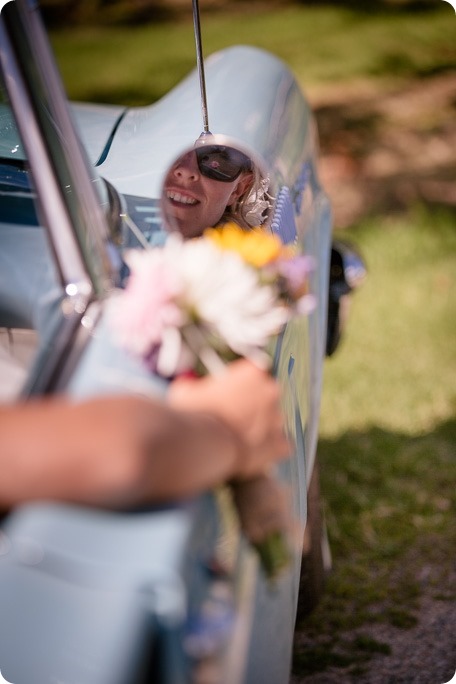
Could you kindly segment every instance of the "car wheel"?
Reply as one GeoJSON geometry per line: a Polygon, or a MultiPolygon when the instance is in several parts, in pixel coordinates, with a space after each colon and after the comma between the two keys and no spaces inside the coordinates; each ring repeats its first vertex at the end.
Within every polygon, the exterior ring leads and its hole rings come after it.
{"type": "Polygon", "coordinates": [[[308,495],[307,523],[304,534],[297,613],[297,619],[303,618],[314,610],[321,598],[324,588],[326,577],[331,567],[331,556],[327,536],[326,525],[322,508],[320,490],[319,465],[316,459],[313,470],[308,495]]]}

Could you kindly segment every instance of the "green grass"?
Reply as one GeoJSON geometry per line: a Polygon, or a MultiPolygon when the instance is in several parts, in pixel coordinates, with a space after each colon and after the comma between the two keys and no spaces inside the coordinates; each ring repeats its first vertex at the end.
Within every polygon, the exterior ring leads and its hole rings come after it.
{"type": "MultiPolygon", "coordinates": [[[[374,13],[356,11],[339,7],[309,7],[294,5],[259,12],[254,8],[239,13],[202,14],[204,51],[206,55],[232,44],[251,44],[271,51],[286,61],[302,83],[309,87],[317,84],[364,79],[386,80],[422,76],[453,68],[456,63],[456,25],[451,7],[446,3],[436,3],[435,9],[417,12],[388,10],[374,13]]],[[[180,21],[140,25],[135,27],[105,26],[79,27],[51,32],[51,38],[70,99],[135,105],[148,104],[162,96],[195,66],[195,53],[192,21],[188,18],[180,21]]]]}
{"type": "Polygon", "coordinates": [[[352,630],[362,630],[370,623],[383,622],[402,629],[413,628],[424,587],[437,600],[455,600],[448,578],[455,549],[456,471],[456,299],[454,295],[456,272],[456,218],[454,212],[419,209],[400,217],[368,220],[343,233],[360,247],[369,267],[369,278],[354,297],[347,333],[339,351],[326,362],[319,447],[322,487],[334,563],[323,601],[312,616],[300,625],[299,634],[307,636],[306,644],[296,647],[294,670],[302,676],[331,667],[349,668],[353,674],[372,656],[346,635],[352,630]],[[423,579],[422,568],[429,574],[423,579]]]}
{"type": "Polygon", "coordinates": [[[342,433],[348,429],[366,429],[372,426],[389,431],[415,434],[424,432],[453,415],[456,407],[456,299],[454,295],[456,264],[456,240],[455,217],[451,213],[423,208],[414,210],[402,217],[377,219],[364,222],[345,233],[359,246],[367,264],[369,274],[367,280],[352,299],[351,318],[340,351],[327,361],[325,369],[328,390],[324,396],[321,426],[322,433],[328,437],[342,433]]]}

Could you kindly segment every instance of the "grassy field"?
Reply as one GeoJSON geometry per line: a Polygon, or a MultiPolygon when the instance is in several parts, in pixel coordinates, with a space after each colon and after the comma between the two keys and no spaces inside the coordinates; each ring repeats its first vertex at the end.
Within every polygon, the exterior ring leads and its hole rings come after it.
{"type": "MultiPolygon", "coordinates": [[[[374,653],[388,653],[389,645],[361,635],[348,641],[344,635],[351,629],[381,621],[404,628],[414,625],[424,585],[418,574],[423,567],[430,568],[426,590],[443,600],[455,600],[447,581],[456,543],[455,515],[456,445],[456,301],[454,296],[456,265],[456,219],[454,211],[415,205],[396,215],[380,214],[363,220],[343,231],[360,249],[368,265],[368,279],[354,297],[347,333],[337,354],[326,362],[319,448],[325,506],[334,563],[324,599],[313,615],[297,628],[302,639],[295,649],[294,672],[304,678],[333,665],[352,668],[354,674],[374,653]]],[[[227,45],[246,42],[271,50],[290,64],[304,88],[310,91],[333,84],[374,83],[378,89],[446,73],[456,66],[456,21],[451,6],[437,1],[435,6],[418,12],[404,11],[361,12],[342,7],[306,7],[298,5],[248,15],[212,14],[203,20],[205,54],[227,45]]],[[[193,68],[195,61],[191,19],[168,23],[127,28],[94,26],[52,32],[52,39],[68,93],[72,99],[139,105],[154,102],[193,68]]]]}
{"type": "Polygon", "coordinates": [[[454,293],[456,266],[456,230],[454,213],[417,206],[404,216],[379,217],[363,222],[344,233],[359,245],[368,265],[369,277],[353,298],[353,307],[345,339],[339,353],[327,361],[325,384],[332,387],[324,398],[321,426],[323,434],[329,438],[342,434],[348,430],[365,430],[373,426],[395,433],[420,434],[427,432],[454,414],[456,406],[456,345],[452,343],[456,332],[456,300],[454,293]]]}
{"type": "MultiPolygon", "coordinates": [[[[246,43],[270,50],[286,61],[306,88],[341,81],[374,79],[378,82],[403,79],[418,75],[423,76],[453,68],[456,62],[456,23],[451,16],[454,10],[445,2],[436,2],[435,8],[413,12],[391,9],[380,12],[361,12],[341,7],[308,7],[292,4],[283,8],[264,11],[243,9],[242,14],[226,13],[203,15],[203,47],[206,55],[229,45],[246,43]]],[[[54,31],[51,37],[69,95],[73,99],[126,104],[130,105],[147,104],[157,99],[191,70],[196,64],[192,20],[187,18],[169,23],[144,24],[133,27],[93,26],[54,31]]]]}
{"type": "Polygon", "coordinates": [[[439,600],[454,601],[456,596],[449,582],[456,544],[455,512],[456,506],[456,345],[456,301],[454,295],[456,264],[455,212],[439,212],[418,208],[401,217],[365,221],[344,233],[360,246],[369,268],[369,278],[354,298],[351,319],[344,342],[337,354],[326,362],[319,448],[323,494],[334,563],[323,601],[312,616],[297,627],[305,639],[295,651],[294,673],[303,677],[330,667],[346,667],[355,676],[374,653],[389,653],[390,645],[364,636],[348,639],[347,635],[374,623],[387,623],[404,629],[414,626],[423,592],[439,600]],[[423,584],[423,568],[428,573],[423,584]]]}

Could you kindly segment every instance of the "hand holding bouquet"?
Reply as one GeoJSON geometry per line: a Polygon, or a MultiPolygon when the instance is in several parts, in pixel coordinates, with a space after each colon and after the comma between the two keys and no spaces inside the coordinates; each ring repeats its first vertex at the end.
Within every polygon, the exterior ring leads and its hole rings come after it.
{"type": "MultiPolygon", "coordinates": [[[[314,298],[308,293],[308,276],[312,268],[311,259],[282,244],[279,238],[261,230],[244,231],[234,224],[228,224],[220,228],[208,229],[201,238],[185,241],[177,235],[171,235],[163,247],[142,252],[136,251],[127,254],[126,260],[131,272],[126,289],[114,299],[111,315],[112,325],[121,344],[134,354],[140,357],[151,371],[169,379],[184,375],[201,376],[223,372],[228,362],[244,357],[266,370],[271,367],[270,345],[293,315],[307,315],[314,308],[314,298]]],[[[271,525],[281,528],[283,524],[283,514],[271,515],[272,505],[263,505],[267,497],[273,502],[275,481],[260,477],[267,485],[259,487],[254,478],[233,483],[233,492],[245,533],[259,550],[268,574],[274,575],[287,555],[285,547],[280,542],[282,529],[271,536],[271,525]],[[273,538],[277,561],[262,554],[273,538]],[[249,506],[247,502],[263,498],[262,506],[249,506]],[[267,531],[262,539],[261,528],[267,531]],[[269,522],[255,524],[261,519],[269,522]]]]}

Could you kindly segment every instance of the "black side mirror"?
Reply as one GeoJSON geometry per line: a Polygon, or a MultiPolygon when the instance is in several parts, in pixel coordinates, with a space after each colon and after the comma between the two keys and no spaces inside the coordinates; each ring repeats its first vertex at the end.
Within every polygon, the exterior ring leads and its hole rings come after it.
{"type": "Polygon", "coordinates": [[[334,241],[331,250],[330,275],[329,281],[328,302],[327,336],[326,343],[326,355],[330,356],[334,353],[338,346],[347,320],[350,295],[366,278],[367,272],[363,259],[351,244],[341,241],[334,241]]]}

